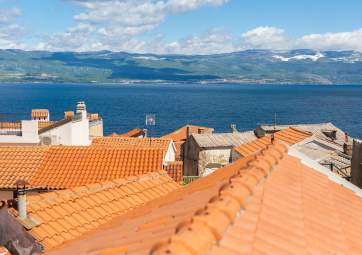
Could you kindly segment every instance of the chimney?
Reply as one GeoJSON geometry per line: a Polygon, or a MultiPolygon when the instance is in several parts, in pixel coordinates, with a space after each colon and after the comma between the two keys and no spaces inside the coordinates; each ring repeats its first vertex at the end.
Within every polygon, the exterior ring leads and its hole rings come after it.
{"type": "Polygon", "coordinates": [[[81,101],[77,103],[76,112],[78,114],[80,114],[83,120],[86,119],[87,119],[87,115],[86,106],[84,101],[81,101]]]}
{"type": "Polygon", "coordinates": [[[238,133],[238,131],[236,127],[236,124],[230,124],[231,132],[234,133],[238,133]]]}
{"type": "Polygon", "coordinates": [[[17,192],[17,208],[19,216],[20,219],[23,220],[27,219],[27,209],[26,190],[26,185],[28,185],[28,183],[24,180],[19,180],[16,182],[17,192]]]}
{"type": "Polygon", "coordinates": [[[353,143],[353,148],[351,164],[351,181],[352,183],[360,188],[362,188],[362,142],[354,140],[353,143]]]}
{"type": "Polygon", "coordinates": [[[192,132],[191,128],[192,127],[188,126],[186,128],[186,137],[189,138],[191,136],[192,132]]]}
{"type": "Polygon", "coordinates": [[[147,137],[148,135],[148,130],[147,129],[143,129],[143,133],[144,133],[143,137],[147,137]]]}
{"type": "Polygon", "coordinates": [[[343,150],[344,154],[351,156],[352,156],[353,150],[353,145],[351,144],[349,144],[349,140],[348,133],[345,133],[345,143],[343,145],[343,150]]]}
{"type": "Polygon", "coordinates": [[[73,119],[74,115],[74,112],[72,111],[67,111],[65,112],[64,113],[64,119],[73,119]]]}

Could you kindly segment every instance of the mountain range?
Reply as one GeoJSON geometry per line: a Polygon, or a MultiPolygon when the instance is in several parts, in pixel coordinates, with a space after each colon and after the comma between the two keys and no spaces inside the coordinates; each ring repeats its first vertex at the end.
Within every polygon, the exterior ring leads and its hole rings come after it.
{"type": "Polygon", "coordinates": [[[231,53],[207,55],[171,55],[141,54],[121,52],[102,51],[94,52],[56,52],[12,50],[0,50],[0,82],[4,83],[23,82],[88,83],[125,83],[158,82],[190,82],[213,83],[276,84],[362,84],[362,53],[354,51],[320,51],[304,49],[285,51],[259,50],[249,50],[231,53]]]}

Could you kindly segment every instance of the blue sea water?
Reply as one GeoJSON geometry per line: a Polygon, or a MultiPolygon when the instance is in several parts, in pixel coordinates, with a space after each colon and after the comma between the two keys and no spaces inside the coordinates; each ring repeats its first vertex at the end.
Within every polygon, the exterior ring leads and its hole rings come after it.
{"type": "Polygon", "coordinates": [[[171,131],[187,123],[214,127],[216,131],[228,131],[230,123],[236,123],[239,130],[247,130],[255,128],[258,124],[274,123],[274,118],[276,113],[278,124],[331,122],[346,131],[352,136],[362,138],[362,86],[347,85],[339,86],[322,85],[312,86],[290,85],[257,85],[211,84],[207,85],[193,84],[131,85],[79,84],[0,84],[0,121],[12,120],[29,119],[31,108],[48,108],[51,113],[51,119],[59,119],[63,117],[63,112],[67,110],[74,110],[77,101],[82,100],[86,102],[88,111],[100,113],[104,120],[105,134],[116,132],[122,133],[135,127],[145,127],[145,115],[154,113],[156,117],[156,125],[147,127],[152,135],[160,135],[171,131]]]}

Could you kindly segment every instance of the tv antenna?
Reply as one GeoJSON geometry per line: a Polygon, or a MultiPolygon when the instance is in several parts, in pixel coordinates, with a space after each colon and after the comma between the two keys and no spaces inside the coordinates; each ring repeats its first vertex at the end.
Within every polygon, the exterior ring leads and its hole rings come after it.
{"type": "Polygon", "coordinates": [[[146,126],[155,126],[156,124],[156,115],[154,114],[147,114],[146,117],[145,122],[146,126]]]}

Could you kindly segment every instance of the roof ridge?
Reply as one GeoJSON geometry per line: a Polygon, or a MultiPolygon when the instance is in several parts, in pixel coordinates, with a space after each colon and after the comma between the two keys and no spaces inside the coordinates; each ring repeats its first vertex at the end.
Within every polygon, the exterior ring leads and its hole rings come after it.
{"type": "MultiPolygon", "coordinates": [[[[288,128],[294,131],[298,131],[296,132],[302,133],[308,135],[313,135],[313,133],[308,131],[306,131],[296,128],[298,127],[293,127],[291,126],[288,128]]],[[[280,132],[284,131],[282,130],[283,131],[278,131],[280,132]]]]}
{"type": "Polygon", "coordinates": [[[217,195],[210,199],[204,209],[195,212],[191,219],[185,222],[181,222],[176,228],[175,234],[165,243],[157,243],[150,251],[151,254],[206,254],[214,243],[221,239],[222,235],[228,227],[232,225],[239,212],[245,207],[257,186],[268,178],[273,169],[286,154],[288,147],[279,141],[269,145],[255,156],[253,160],[248,163],[246,167],[240,169],[237,174],[229,178],[228,182],[224,183],[219,190],[217,195]],[[193,242],[195,236],[202,236],[202,239],[198,239],[193,242]]]}
{"type": "Polygon", "coordinates": [[[158,171],[156,172],[151,172],[137,176],[125,177],[117,179],[110,181],[106,181],[89,184],[84,185],[69,189],[61,190],[56,191],[48,193],[36,195],[29,197],[27,202],[32,206],[40,204],[42,205],[47,204],[48,206],[56,204],[60,200],[71,200],[101,191],[118,187],[122,187],[131,183],[135,183],[140,181],[157,179],[164,176],[167,176],[167,173],[163,171],[158,171]]]}

